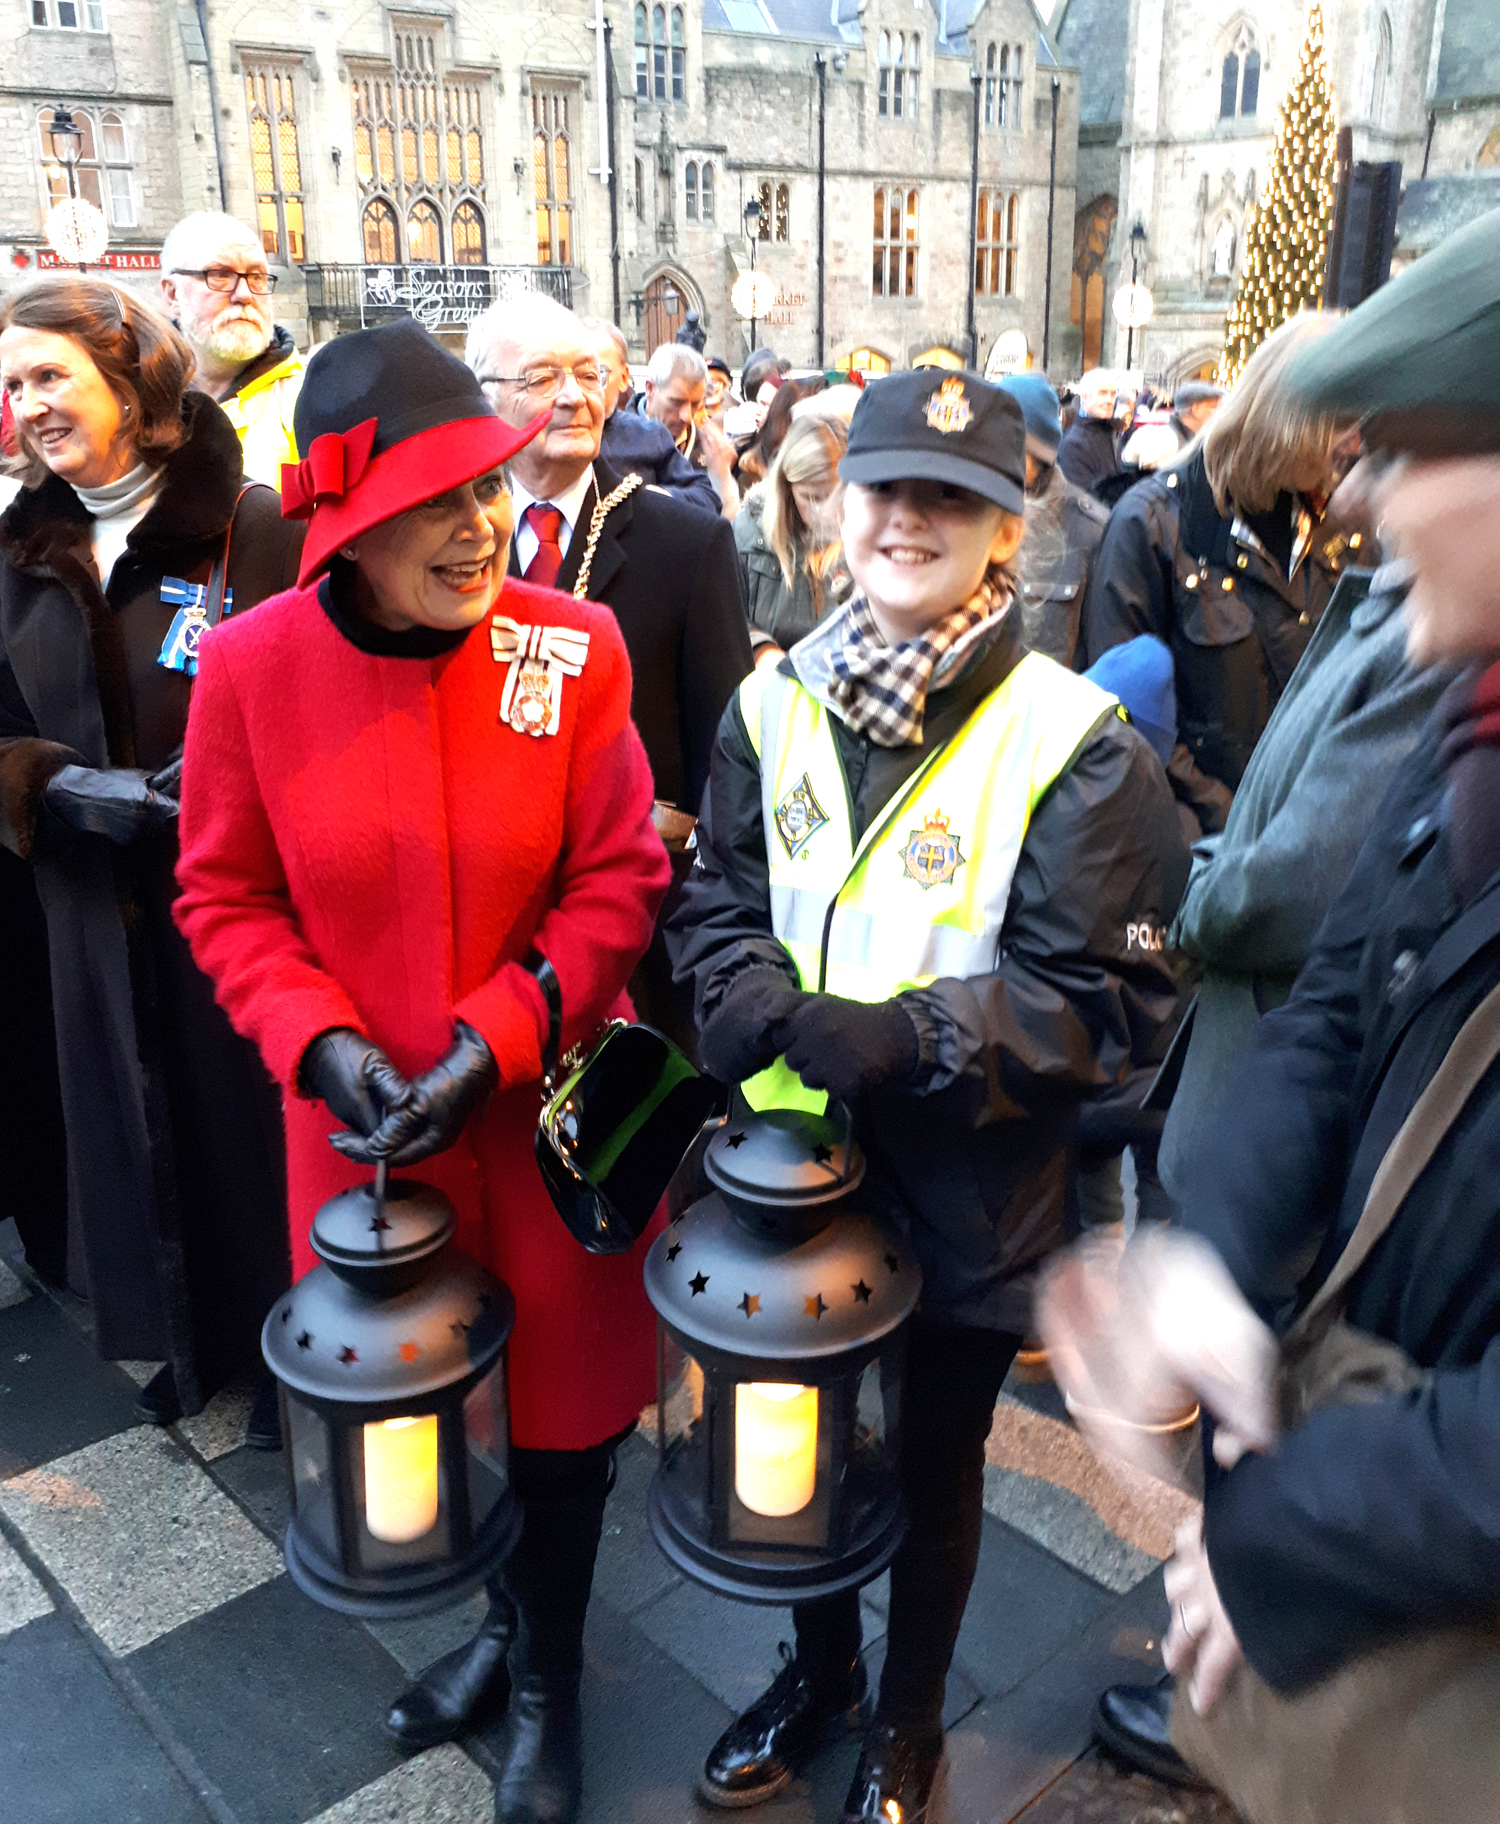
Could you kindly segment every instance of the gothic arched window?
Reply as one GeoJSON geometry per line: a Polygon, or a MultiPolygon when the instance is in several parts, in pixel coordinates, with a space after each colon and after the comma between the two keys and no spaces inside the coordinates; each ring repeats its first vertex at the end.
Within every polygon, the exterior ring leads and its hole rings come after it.
{"type": "Polygon", "coordinates": [[[362,223],[365,260],[367,264],[389,265],[397,262],[398,225],[395,211],[389,202],[381,197],[368,202],[363,212],[362,223]]]}
{"type": "Polygon", "coordinates": [[[432,202],[424,199],[413,204],[408,215],[408,258],[412,264],[440,264],[442,259],[441,217],[432,202]]]}
{"type": "Polygon", "coordinates": [[[473,202],[462,201],[453,213],[451,236],[453,262],[459,265],[483,265],[485,261],[485,237],[483,219],[473,202]]]}
{"type": "Polygon", "coordinates": [[[1222,120],[1256,116],[1258,107],[1258,93],[1261,69],[1261,55],[1248,25],[1240,24],[1226,52],[1221,68],[1221,84],[1218,116],[1222,120]]]}

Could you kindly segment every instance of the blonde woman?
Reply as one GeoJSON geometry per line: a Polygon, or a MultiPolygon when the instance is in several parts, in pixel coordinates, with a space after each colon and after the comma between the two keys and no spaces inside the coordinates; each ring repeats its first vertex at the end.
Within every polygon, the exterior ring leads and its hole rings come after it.
{"type": "Polygon", "coordinates": [[[1305,403],[1288,385],[1287,372],[1294,354],[1335,325],[1332,316],[1308,312],[1267,338],[1183,461],[1140,482],[1117,505],[1095,562],[1083,615],[1081,665],[1091,667],[1104,651],[1147,633],[1163,640],[1173,654],[1179,738],[1168,769],[1179,797],[1192,807],[1205,833],[1221,830],[1248,760],[1333,593],[1345,542],[1321,526],[1327,499],[1336,481],[1335,449],[1342,427],[1330,412],[1305,403]]]}
{"type": "Polygon", "coordinates": [[[816,625],[827,609],[842,603],[853,587],[844,558],[838,523],[843,492],[837,469],[847,445],[846,427],[836,419],[813,417],[794,421],[763,483],[749,493],[733,528],[756,663],[772,663],[816,625]]]}

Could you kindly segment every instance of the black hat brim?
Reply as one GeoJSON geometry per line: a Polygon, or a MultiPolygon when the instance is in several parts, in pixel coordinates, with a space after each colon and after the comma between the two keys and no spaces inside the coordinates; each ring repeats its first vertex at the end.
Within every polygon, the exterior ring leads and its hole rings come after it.
{"type": "Polygon", "coordinates": [[[1023,515],[1025,510],[1024,486],[993,468],[958,456],[926,450],[900,449],[847,454],[840,462],[838,472],[844,482],[866,485],[912,479],[946,482],[961,487],[988,500],[1010,514],[1023,515]]]}

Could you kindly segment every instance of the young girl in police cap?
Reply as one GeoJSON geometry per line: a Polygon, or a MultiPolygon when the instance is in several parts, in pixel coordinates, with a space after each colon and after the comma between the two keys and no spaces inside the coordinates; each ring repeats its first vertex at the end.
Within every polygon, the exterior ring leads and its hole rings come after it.
{"type": "MultiPolygon", "coordinates": [[[[1123,721],[1112,697],[1021,645],[1011,578],[1023,531],[1025,432],[1016,401],[973,376],[923,369],[874,382],[858,405],[840,474],[847,484],[841,532],[856,593],[780,662],[748,677],[723,717],[699,834],[699,861],[675,924],[678,974],[693,977],[705,1065],[759,1107],[850,1105],[869,1166],[865,1192],[907,1233],[924,1270],[923,1304],[910,1326],[901,1472],[911,1531],[892,1567],[888,1651],[878,1699],[843,1813],[845,1824],[919,1824],[941,1761],[943,1691],[981,1544],[984,1447],[1000,1385],[1029,1322],[1033,1272],[1066,1231],[1067,1156],[1078,1101],[1132,1068],[1173,1010],[1173,986],[1147,938],[1169,918],[1186,869],[1171,795],[1155,755],[1123,721]]],[[[821,1742],[870,1718],[857,1593],[795,1607],[796,1651],[761,1699],[714,1744],[699,1789],[711,1805],[746,1808],[782,1790],[821,1742]]]]}

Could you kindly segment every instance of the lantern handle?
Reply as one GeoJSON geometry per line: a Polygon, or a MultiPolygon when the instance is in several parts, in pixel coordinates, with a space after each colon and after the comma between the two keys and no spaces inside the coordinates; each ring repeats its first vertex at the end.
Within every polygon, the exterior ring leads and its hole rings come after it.
{"type": "MultiPolygon", "coordinates": [[[[373,1195],[377,1220],[383,1217],[387,1193],[389,1162],[387,1158],[381,1158],[376,1161],[373,1195]]],[[[384,1228],[377,1226],[375,1232],[378,1239],[384,1236],[384,1228]]]]}

